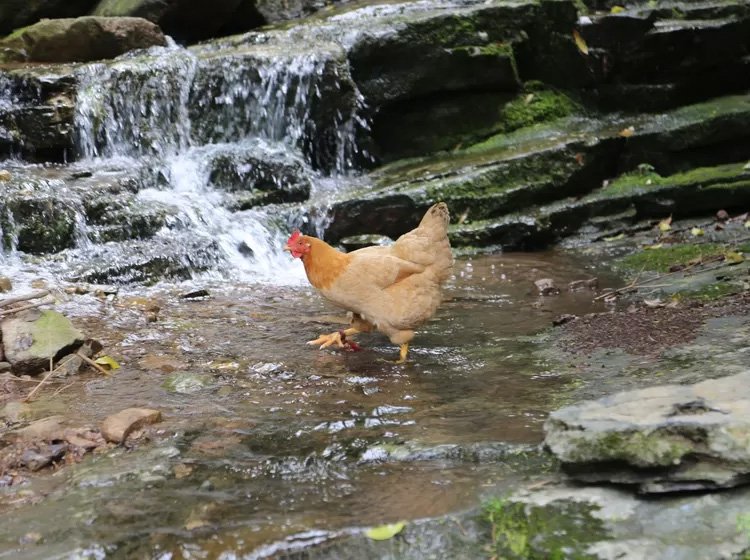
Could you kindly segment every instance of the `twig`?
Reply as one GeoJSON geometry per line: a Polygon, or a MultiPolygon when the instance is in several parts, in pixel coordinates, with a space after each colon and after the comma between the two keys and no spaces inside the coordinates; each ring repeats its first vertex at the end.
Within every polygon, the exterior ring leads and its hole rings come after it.
{"type": "Polygon", "coordinates": [[[97,369],[106,376],[112,376],[108,371],[98,364],[93,360],[83,354],[80,351],[75,354],[84,360],[97,369]]]}
{"type": "Polygon", "coordinates": [[[56,370],[50,370],[47,374],[38,384],[21,402],[29,402],[33,396],[42,386],[48,379],[56,370]]]}
{"type": "Polygon", "coordinates": [[[75,385],[75,381],[71,382],[71,383],[60,388],[53,393],[52,396],[53,397],[57,395],[68,388],[74,385],[75,385]]]}
{"type": "Polygon", "coordinates": [[[5,307],[5,306],[20,302],[43,297],[49,295],[49,290],[40,290],[26,295],[21,296],[17,296],[0,300],[0,307],[5,307]]]}
{"type": "MultiPolygon", "coordinates": [[[[30,383],[39,383],[39,381],[35,379],[24,379],[13,375],[8,373],[3,376],[2,379],[8,381],[14,381],[30,383]]],[[[55,384],[55,381],[47,381],[46,384],[55,384]]]]}
{"type": "Polygon", "coordinates": [[[54,303],[54,298],[48,301],[45,297],[45,300],[17,308],[13,308],[4,310],[0,310],[0,316],[2,316],[22,311],[38,307],[42,305],[54,303]]]}

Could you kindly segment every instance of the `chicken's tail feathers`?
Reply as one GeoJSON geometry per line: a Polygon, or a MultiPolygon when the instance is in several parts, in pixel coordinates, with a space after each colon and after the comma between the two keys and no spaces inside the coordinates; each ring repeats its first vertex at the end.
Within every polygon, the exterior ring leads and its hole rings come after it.
{"type": "Polygon", "coordinates": [[[447,204],[443,202],[438,202],[428,209],[420,223],[419,227],[430,226],[434,227],[438,226],[445,230],[450,222],[450,213],[447,204]]]}

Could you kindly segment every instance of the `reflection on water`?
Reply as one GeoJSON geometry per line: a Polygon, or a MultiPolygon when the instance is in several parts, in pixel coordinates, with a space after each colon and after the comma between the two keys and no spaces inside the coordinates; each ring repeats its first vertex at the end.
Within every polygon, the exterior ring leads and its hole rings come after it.
{"type": "Polygon", "coordinates": [[[113,379],[88,376],[57,397],[36,403],[39,413],[62,409],[94,422],[128,405],[158,408],[166,417],[152,443],[89,460],[34,482],[26,491],[49,493],[42,506],[33,507],[18,500],[19,488],[8,489],[2,500],[7,518],[0,531],[2,558],[48,558],[81,547],[124,558],[218,558],[231,558],[258,552],[284,536],[313,529],[329,530],[444,514],[475,504],[485,484],[512,476],[512,469],[495,444],[538,444],[542,422],[569,378],[540,358],[544,339],[529,337],[547,327],[556,315],[594,310],[591,292],[566,292],[567,281],[591,277],[591,270],[562,253],[459,258],[439,315],[418,334],[408,364],[395,366],[396,351],[382,335],[361,335],[362,352],[319,351],[304,342],[338,327],[330,322],[341,312],[328,306],[309,287],[206,286],[214,297],[204,301],[182,301],[176,288],[159,288],[144,298],[122,296],[114,303],[96,303],[89,295],[62,305],[87,332],[96,332],[122,367],[113,379]],[[558,297],[536,296],[533,280],[552,277],[563,290],[558,297]],[[195,391],[177,394],[163,387],[168,377],[194,377],[195,391]],[[146,300],[161,306],[159,322],[147,323],[143,311],[146,300]],[[17,547],[12,544],[29,531],[44,535],[40,544],[17,547]]]}

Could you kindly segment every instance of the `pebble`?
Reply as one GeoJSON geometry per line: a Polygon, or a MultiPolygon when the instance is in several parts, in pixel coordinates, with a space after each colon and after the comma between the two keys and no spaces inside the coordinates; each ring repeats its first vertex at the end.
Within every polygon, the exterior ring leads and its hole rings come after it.
{"type": "Polygon", "coordinates": [[[13,288],[11,280],[6,276],[0,276],[0,293],[10,292],[13,288]]]}

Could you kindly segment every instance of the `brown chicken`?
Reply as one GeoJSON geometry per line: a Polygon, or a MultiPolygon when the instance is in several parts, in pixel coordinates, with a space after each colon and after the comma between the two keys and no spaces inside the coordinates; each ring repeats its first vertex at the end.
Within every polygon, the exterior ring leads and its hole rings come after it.
{"type": "Polygon", "coordinates": [[[391,246],[372,246],[344,254],[319,239],[294,232],[285,247],[296,258],[301,258],[309,281],[326,299],[352,313],[351,328],[322,336],[308,343],[325,348],[332,345],[358,347],[346,338],[352,335],[376,329],[388,336],[392,343],[400,346],[400,364],[405,361],[410,343],[414,337],[414,329],[432,318],[441,302],[441,286],[451,274],[454,260],[446,230],[449,220],[447,204],[440,202],[428,210],[417,228],[403,235],[391,246]]]}

